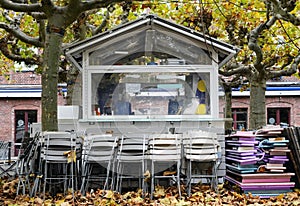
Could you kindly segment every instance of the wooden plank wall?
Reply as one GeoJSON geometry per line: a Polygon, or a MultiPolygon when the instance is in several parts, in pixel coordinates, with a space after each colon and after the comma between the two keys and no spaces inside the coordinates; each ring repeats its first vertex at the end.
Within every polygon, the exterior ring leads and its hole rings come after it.
{"type": "Polygon", "coordinates": [[[284,129],[283,134],[289,141],[289,147],[291,151],[289,157],[292,162],[292,166],[288,169],[295,171],[295,175],[294,180],[296,184],[296,188],[300,186],[300,166],[299,168],[300,162],[300,127],[289,127],[284,129]]]}

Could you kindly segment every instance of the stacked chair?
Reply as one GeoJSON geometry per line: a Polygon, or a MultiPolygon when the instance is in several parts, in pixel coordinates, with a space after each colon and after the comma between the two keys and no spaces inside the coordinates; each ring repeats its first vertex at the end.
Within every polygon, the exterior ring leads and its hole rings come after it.
{"type": "Polygon", "coordinates": [[[128,135],[123,135],[119,143],[117,157],[117,179],[116,188],[120,193],[124,185],[122,184],[124,179],[128,180],[130,186],[130,180],[138,180],[138,187],[143,189],[145,191],[144,173],[147,167],[146,156],[147,149],[148,145],[148,138],[144,135],[138,136],[130,134],[126,134],[128,135]]]}
{"type": "Polygon", "coordinates": [[[27,193],[28,194],[29,193],[31,197],[35,195],[37,191],[36,182],[37,179],[41,178],[38,168],[39,168],[40,143],[39,138],[39,133],[37,133],[30,141],[26,142],[23,139],[21,147],[19,151],[18,158],[16,162],[16,175],[18,176],[17,195],[21,192],[23,195],[27,193]]]}
{"type": "Polygon", "coordinates": [[[45,195],[46,189],[52,193],[63,192],[67,192],[71,188],[73,192],[76,187],[76,174],[77,166],[76,162],[77,140],[77,134],[70,132],[43,132],[41,141],[43,141],[42,156],[42,162],[44,166],[43,177],[44,183],[43,191],[45,195]]]}
{"type": "Polygon", "coordinates": [[[160,179],[169,180],[169,185],[174,182],[178,188],[179,196],[181,196],[180,181],[181,159],[182,159],[181,134],[158,134],[156,135],[150,135],[149,140],[148,149],[149,154],[149,158],[151,165],[151,198],[153,198],[153,194],[155,189],[155,184],[159,184],[158,183],[160,179]]]}
{"type": "Polygon", "coordinates": [[[212,133],[204,131],[200,131],[190,131],[184,134],[183,135],[183,152],[185,160],[187,164],[186,174],[187,178],[187,183],[188,195],[191,191],[191,185],[196,182],[205,179],[209,182],[210,181],[212,188],[216,189],[218,184],[217,171],[220,164],[220,146],[218,142],[216,133],[212,133]]]}
{"type": "Polygon", "coordinates": [[[173,185],[178,188],[179,196],[181,196],[181,181],[186,180],[188,194],[190,194],[192,184],[205,180],[216,190],[218,182],[217,172],[221,161],[221,150],[217,138],[217,134],[209,132],[196,130],[198,131],[189,131],[182,134],[152,134],[148,135],[142,134],[123,134],[121,137],[110,134],[93,132],[81,134],[72,132],[43,132],[35,137],[19,156],[17,167],[17,173],[19,180],[17,191],[24,194],[29,191],[31,197],[35,195],[39,187],[43,185],[43,192],[49,191],[53,194],[60,192],[67,192],[69,188],[73,191],[80,189],[83,194],[93,189],[111,190],[115,190],[121,193],[125,187],[131,190],[136,187],[141,189],[145,192],[150,189],[151,198],[153,198],[156,184],[169,186],[173,185]],[[42,179],[44,184],[40,184],[42,179]],[[30,179],[32,176],[35,180],[30,179]]]}
{"type": "Polygon", "coordinates": [[[81,191],[83,194],[90,189],[99,188],[104,190],[109,189],[113,190],[115,181],[115,169],[118,140],[119,138],[110,134],[95,134],[91,133],[85,135],[84,139],[82,151],[82,176],[81,191]],[[98,185],[95,184],[98,183],[98,185]]]}

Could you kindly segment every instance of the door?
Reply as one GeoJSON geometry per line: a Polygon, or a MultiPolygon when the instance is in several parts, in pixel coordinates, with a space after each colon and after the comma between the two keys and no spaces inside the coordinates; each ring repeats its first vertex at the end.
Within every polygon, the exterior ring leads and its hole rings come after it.
{"type": "Polygon", "coordinates": [[[29,128],[31,123],[36,122],[37,122],[37,110],[15,110],[15,155],[18,155],[20,146],[24,136],[24,141],[25,139],[25,138],[29,138],[29,128]]]}

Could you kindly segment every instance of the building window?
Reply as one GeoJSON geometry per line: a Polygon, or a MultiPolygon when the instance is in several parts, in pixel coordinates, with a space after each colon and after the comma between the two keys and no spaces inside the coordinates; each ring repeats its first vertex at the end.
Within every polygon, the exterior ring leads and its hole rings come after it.
{"type": "Polygon", "coordinates": [[[267,111],[267,123],[273,125],[279,125],[286,126],[290,125],[290,108],[268,108],[267,111]]]}
{"type": "Polygon", "coordinates": [[[247,108],[233,108],[232,111],[233,125],[233,129],[236,130],[242,131],[247,129],[247,123],[248,117],[247,112],[247,108]]]}

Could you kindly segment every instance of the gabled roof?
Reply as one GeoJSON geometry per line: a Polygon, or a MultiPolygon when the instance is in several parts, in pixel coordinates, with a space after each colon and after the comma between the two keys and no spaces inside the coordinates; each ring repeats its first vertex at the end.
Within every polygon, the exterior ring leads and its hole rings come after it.
{"type": "Polygon", "coordinates": [[[218,54],[218,60],[217,62],[220,68],[235,55],[237,51],[236,47],[213,38],[191,29],[153,15],[146,15],[146,16],[119,26],[113,29],[76,43],[70,45],[65,50],[67,56],[80,70],[82,67],[82,55],[84,51],[88,51],[91,57],[95,56],[102,61],[101,65],[118,63],[122,64],[129,60],[136,58],[145,54],[146,53],[151,53],[159,57],[164,56],[168,58],[174,58],[183,59],[189,64],[199,64],[203,61],[203,56],[214,60],[212,54],[212,50],[218,54]]]}

